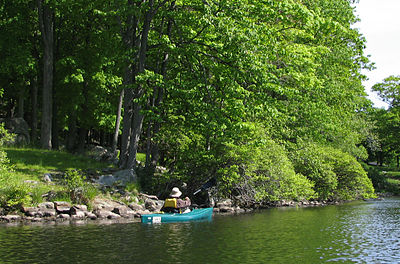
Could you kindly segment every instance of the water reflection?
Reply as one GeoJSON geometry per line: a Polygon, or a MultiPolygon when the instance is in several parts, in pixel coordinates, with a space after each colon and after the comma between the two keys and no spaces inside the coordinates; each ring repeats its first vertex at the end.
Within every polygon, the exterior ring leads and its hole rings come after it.
{"type": "Polygon", "coordinates": [[[328,262],[351,263],[400,263],[400,199],[388,199],[383,201],[349,203],[341,206],[329,206],[321,208],[278,208],[251,214],[232,216],[215,216],[211,222],[179,223],[148,225],[137,223],[98,225],[91,224],[81,225],[25,226],[4,227],[0,225],[0,263],[175,263],[323,263],[328,262]]]}

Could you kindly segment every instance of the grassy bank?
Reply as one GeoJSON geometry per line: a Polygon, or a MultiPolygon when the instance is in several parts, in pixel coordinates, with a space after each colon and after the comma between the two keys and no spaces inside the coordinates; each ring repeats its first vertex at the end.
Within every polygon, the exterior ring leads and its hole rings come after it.
{"type": "Polygon", "coordinates": [[[68,170],[97,170],[113,166],[106,163],[98,162],[88,157],[80,155],[75,155],[61,151],[52,151],[40,149],[26,148],[9,148],[2,148],[5,151],[15,173],[15,177],[16,177],[22,180],[33,180],[38,181],[42,179],[45,173],[64,172],[68,170]]]}
{"type": "Polygon", "coordinates": [[[390,166],[377,166],[365,165],[364,169],[367,170],[368,174],[372,181],[376,192],[381,193],[387,193],[395,195],[400,195],[400,169],[396,167],[390,166]]]}
{"type": "Polygon", "coordinates": [[[9,161],[2,164],[3,168],[0,177],[0,206],[9,210],[19,209],[22,206],[28,206],[37,204],[45,200],[62,200],[71,202],[90,203],[90,200],[101,194],[95,187],[86,180],[85,174],[80,172],[89,171],[101,173],[103,169],[114,167],[110,164],[96,161],[89,157],[81,155],[75,155],[61,151],[52,151],[30,148],[24,148],[4,147],[0,149],[5,152],[9,161]],[[48,182],[44,181],[44,175],[47,173],[53,175],[53,182],[48,182]],[[44,197],[48,193],[52,193],[52,197],[44,197]]]}

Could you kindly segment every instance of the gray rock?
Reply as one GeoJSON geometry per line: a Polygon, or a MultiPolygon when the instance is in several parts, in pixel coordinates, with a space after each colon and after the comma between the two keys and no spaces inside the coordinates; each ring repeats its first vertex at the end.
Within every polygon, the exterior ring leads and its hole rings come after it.
{"type": "Polygon", "coordinates": [[[97,219],[97,217],[94,213],[90,212],[85,212],[86,217],[93,220],[97,219]]]}
{"type": "Polygon", "coordinates": [[[36,214],[39,210],[39,208],[33,207],[23,207],[22,210],[25,214],[26,216],[30,216],[32,217],[36,215],[36,214]]]}
{"type": "Polygon", "coordinates": [[[53,209],[49,209],[45,208],[47,209],[43,208],[43,209],[41,208],[38,213],[40,212],[41,213],[43,217],[52,217],[56,216],[56,211],[53,209]]]}
{"type": "Polygon", "coordinates": [[[123,206],[119,207],[116,207],[112,212],[126,218],[129,218],[134,217],[135,213],[136,212],[132,210],[128,207],[123,206]]]}
{"type": "Polygon", "coordinates": [[[51,209],[55,209],[55,206],[53,202],[45,202],[38,204],[38,206],[36,207],[40,208],[51,209]]]}
{"type": "Polygon", "coordinates": [[[108,217],[111,213],[111,211],[106,210],[102,209],[98,209],[93,212],[98,218],[103,219],[108,217]]]}
{"type": "Polygon", "coordinates": [[[113,213],[118,214],[122,216],[122,215],[126,214],[126,213],[128,209],[127,207],[124,207],[120,206],[122,207],[117,207],[112,210],[113,213]]]}
{"type": "Polygon", "coordinates": [[[148,214],[152,213],[148,210],[140,210],[136,212],[135,217],[141,217],[141,215],[148,214]]]}
{"type": "Polygon", "coordinates": [[[237,207],[236,209],[235,207],[235,212],[238,213],[244,213],[245,211],[246,210],[239,207],[237,207]]]}
{"type": "Polygon", "coordinates": [[[70,213],[71,215],[75,215],[79,212],[83,212],[83,213],[87,212],[87,206],[85,205],[74,205],[74,206],[70,208],[70,213]]]}
{"type": "Polygon", "coordinates": [[[104,161],[113,163],[117,161],[118,161],[118,151],[113,152],[110,150],[104,147],[100,146],[93,146],[93,145],[89,147],[89,153],[92,158],[98,161],[104,161]]]}
{"type": "Polygon", "coordinates": [[[85,212],[81,211],[76,211],[75,214],[71,215],[71,218],[74,219],[81,219],[85,217],[85,215],[86,217],[85,212]]]}
{"type": "Polygon", "coordinates": [[[104,175],[100,176],[98,180],[96,182],[101,185],[106,186],[112,186],[116,181],[115,177],[112,175],[104,175]]]}
{"type": "Polygon", "coordinates": [[[162,208],[163,204],[163,201],[148,199],[146,199],[145,202],[145,208],[151,211],[158,211],[162,208]]]}
{"type": "Polygon", "coordinates": [[[116,219],[121,218],[121,216],[112,212],[111,211],[107,217],[109,219],[116,219]]]}
{"type": "Polygon", "coordinates": [[[0,219],[6,221],[6,222],[10,222],[17,221],[21,219],[21,216],[17,215],[8,215],[4,216],[0,216],[0,219]]]}
{"type": "Polygon", "coordinates": [[[5,124],[5,128],[11,133],[15,134],[16,135],[13,141],[11,142],[7,142],[7,144],[25,145],[30,143],[29,127],[26,121],[22,118],[13,118],[9,119],[2,120],[5,124]]]}
{"type": "Polygon", "coordinates": [[[56,206],[56,210],[58,214],[70,214],[70,211],[71,207],[65,206],[56,206]]]}
{"type": "Polygon", "coordinates": [[[125,215],[121,215],[124,217],[129,218],[134,218],[136,214],[136,212],[130,209],[127,210],[125,215]]]}
{"type": "Polygon", "coordinates": [[[56,207],[59,206],[71,207],[71,204],[69,202],[63,201],[54,201],[54,204],[56,207]]]}
{"type": "Polygon", "coordinates": [[[235,211],[235,209],[231,207],[226,206],[222,206],[220,207],[219,208],[220,212],[225,213],[234,213],[235,211]]]}
{"type": "Polygon", "coordinates": [[[52,182],[52,177],[50,173],[45,173],[43,177],[43,181],[48,182],[52,182]]]}
{"type": "Polygon", "coordinates": [[[217,202],[216,206],[220,208],[223,207],[232,207],[232,200],[230,199],[224,199],[222,200],[217,202]]]}
{"type": "Polygon", "coordinates": [[[144,210],[145,208],[144,206],[136,203],[132,203],[128,205],[129,207],[130,208],[135,211],[137,211],[144,210]]]}
{"type": "Polygon", "coordinates": [[[30,180],[24,180],[24,183],[29,184],[27,185],[33,186],[38,184],[38,181],[30,180]]]}
{"type": "Polygon", "coordinates": [[[115,172],[113,175],[116,181],[120,182],[122,185],[126,185],[128,183],[132,182],[136,182],[137,178],[137,176],[134,170],[133,169],[129,169],[127,170],[123,170],[115,172]]]}
{"type": "Polygon", "coordinates": [[[56,217],[64,219],[69,219],[71,216],[68,214],[60,214],[56,217]]]}

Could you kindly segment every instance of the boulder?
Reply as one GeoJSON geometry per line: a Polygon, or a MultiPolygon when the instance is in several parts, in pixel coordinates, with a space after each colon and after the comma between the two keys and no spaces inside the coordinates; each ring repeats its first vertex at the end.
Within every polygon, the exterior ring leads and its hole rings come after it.
{"type": "Polygon", "coordinates": [[[115,177],[112,175],[104,175],[100,176],[98,180],[95,182],[103,186],[112,186],[116,181],[115,177]]]}
{"type": "Polygon", "coordinates": [[[90,156],[94,159],[98,161],[104,161],[114,163],[118,162],[118,151],[113,152],[110,150],[102,146],[95,145],[91,145],[93,146],[90,146],[88,151],[90,156]]]}
{"type": "Polygon", "coordinates": [[[81,219],[85,217],[86,216],[85,212],[81,211],[77,211],[73,214],[71,214],[71,218],[74,219],[81,219]]]}
{"type": "Polygon", "coordinates": [[[220,208],[223,207],[232,207],[232,200],[230,199],[223,199],[219,201],[216,204],[216,206],[220,208]]]}
{"type": "Polygon", "coordinates": [[[129,207],[130,208],[135,211],[145,210],[145,207],[142,205],[136,203],[132,203],[128,205],[129,207]]]}
{"type": "Polygon", "coordinates": [[[141,217],[141,215],[148,214],[152,213],[148,210],[140,210],[136,212],[135,217],[141,217]]]}
{"type": "Polygon", "coordinates": [[[119,207],[115,207],[112,211],[113,213],[121,215],[121,216],[127,213],[128,208],[126,207],[122,207],[123,206],[119,207]]]}
{"type": "Polygon", "coordinates": [[[146,199],[145,202],[145,208],[151,211],[156,211],[162,208],[160,207],[159,207],[156,200],[148,199],[146,199]]]}
{"type": "Polygon", "coordinates": [[[222,206],[220,207],[219,208],[219,212],[226,213],[234,213],[235,211],[235,209],[231,207],[226,206],[222,206]]]}
{"type": "Polygon", "coordinates": [[[39,204],[38,205],[37,207],[39,208],[48,209],[55,209],[55,206],[53,202],[44,202],[39,204]]]}
{"type": "Polygon", "coordinates": [[[56,217],[64,219],[69,219],[71,216],[68,214],[60,214],[56,217]]]}
{"type": "Polygon", "coordinates": [[[238,207],[237,207],[234,209],[236,213],[242,213],[246,212],[246,210],[242,208],[238,207]]]}
{"type": "Polygon", "coordinates": [[[29,127],[26,121],[22,118],[11,118],[7,119],[4,119],[0,120],[0,121],[5,123],[5,128],[11,133],[15,134],[15,138],[12,142],[8,142],[8,144],[25,145],[29,144],[30,142],[29,127]]]}
{"type": "Polygon", "coordinates": [[[58,214],[70,214],[70,211],[71,207],[67,206],[56,206],[56,210],[58,214]]]}
{"type": "Polygon", "coordinates": [[[0,219],[4,221],[9,222],[17,221],[21,219],[21,216],[17,215],[7,215],[5,216],[0,216],[0,219]]]}
{"type": "Polygon", "coordinates": [[[121,216],[112,212],[111,211],[107,217],[109,219],[116,219],[121,218],[121,216]]]}
{"type": "Polygon", "coordinates": [[[120,206],[122,207],[116,207],[112,212],[121,216],[122,217],[129,218],[134,217],[135,213],[136,212],[130,209],[131,208],[124,206],[120,206]]]}
{"type": "Polygon", "coordinates": [[[33,207],[22,207],[22,212],[24,212],[26,216],[28,216],[32,217],[36,216],[36,215],[39,210],[39,208],[33,207]]]}
{"type": "Polygon", "coordinates": [[[133,169],[129,169],[127,170],[123,170],[115,172],[113,175],[116,181],[117,181],[123,185],[125,185],[128,183],[132,182],[136,182],[137,178],[137,176],[134,170],[133,169]]]}
{"type": "Polygon", "coordinates": [[[97,217],[94,213],[90,212],[85,212],[86,217],[93,220],[97,219],[97,217]]]}
{"type": "Polygon", "coordinates": [[[45,173],[43,177],[43,181],[46,182],[52,182],[52,177],[50,173],[45,173]]]}
{"type": "Polygon", "coordinates": [[[40,214],[44,217],[55,217],[56,215],[56,211],[54,209],[40,208],[38,212],[38,214],[40,214]]]}
{"type": "Polygon", "coordinates": [[[54,205],[57,207],[58,206],[62,206],[71,207],[71,204],[69,202],[63,201],[54,201],[54,205]]]}
{"type": "Polygon", "coordinates": [[[113,213],[112,212],[108,210],[101,209],[97,209],[93,212],[96,216],[96,217],[101,219],[108,218],[109,215],[113,213]]]}
{"type": "Polygon", "coordinates": [[[83,213],[87,212],[87,206],[85,205],[75,205],[70,208],[70,213],[71,215],[75,215],[79,212],[83,212],[83,213]]]}

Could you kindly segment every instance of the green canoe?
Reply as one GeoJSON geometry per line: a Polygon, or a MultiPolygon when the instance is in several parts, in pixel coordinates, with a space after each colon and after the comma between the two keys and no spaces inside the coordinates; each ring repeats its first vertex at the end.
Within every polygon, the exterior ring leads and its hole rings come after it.
{"type": "Polygon", "coordinates": [[[170,213],[154,214],[150,214],[142,215],[141,218],[141,222],[144,223],[156,223],[179,222],[192,221],[201,220],[205,220],[209,219],[210,220],[212,218],[213,208],[203,208],[199,209],[193,209],[191,212],[187,213],[170,213]]]}

